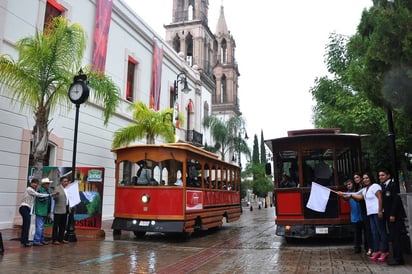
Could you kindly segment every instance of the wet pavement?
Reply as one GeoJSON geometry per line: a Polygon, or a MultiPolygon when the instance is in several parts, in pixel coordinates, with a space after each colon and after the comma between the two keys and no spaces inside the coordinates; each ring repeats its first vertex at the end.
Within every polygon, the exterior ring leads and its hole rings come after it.
{"type": "Polygon", "coordinates": [[[364,253],[354,254],[350,240],[309,240],[286,243],[284,239],[275,235],[274,208],[266,208],[250,211],[245,207],[241,219],[234,223],[225,223],[221,229],[201,234],[195,234],[189,239],[183,239],[176,235],[149,234],[137,240],[132,233],[123,231],[121,236],[114,239],[110,227],[112,221],[104,221],[105,240],[93,240],[79,237],[77,242],[57,246],[53,245],[25,248],[20,247],[18,229],[9,229],[1,230],[3,239],[4,255],[0,255],[0,273],[139,273],[247,273],[392,273],[412,273],[412,255],[405,255],[406,264],[401,266],[388,266],[384,263],[371,262],[364,253]]]}

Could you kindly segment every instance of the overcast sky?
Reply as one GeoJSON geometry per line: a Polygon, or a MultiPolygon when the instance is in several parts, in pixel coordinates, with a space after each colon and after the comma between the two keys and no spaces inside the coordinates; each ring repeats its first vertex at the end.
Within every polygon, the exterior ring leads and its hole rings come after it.
{"type": "MultiPolygon", "coordinates": [[[[309,89],[314,86],[314,78],[326,75],[327,71],[324,61],[325,49],[330,34],[334,32],[346,35],[354,35],[363,10],[372,6],[372,0],[256,0],[252,1],[240,0],[209,0],[209,27],[214,34],[222,2],[227,25],[236,42],[236,58],[240,71],[239,86],[240,107],[247,124],[247,130],[251,145],[255,134],[260,138],[260,133],[263,129],[264,138],[268,139],[286,136],[288,130],[313,128],[312,122],[312,111],[313,103],[309,89]]],[[[171,23],[173,0],[125,0],[161,37],[165,38],[165,30],[162,25],[171,23]]]]}

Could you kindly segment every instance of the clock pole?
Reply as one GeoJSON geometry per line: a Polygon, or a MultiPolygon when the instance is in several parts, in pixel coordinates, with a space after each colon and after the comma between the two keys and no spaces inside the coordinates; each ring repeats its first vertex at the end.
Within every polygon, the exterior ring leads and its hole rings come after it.
{"type": "MultiPolygon", "coordinates": [[[[74,133],[73,144],[72,167],[72,182],[80,178],[76,178],[76,165],[77,143],[78,130],[79,116],[79,112],[80,104],[84,103],[88,99],[89,93],[89,89],[87,85],[87,77],[80,68],[79,74],[73,77],[73,82],[70,88],[69,93],[70,100],[75,104],[76,111],[75,112],[75,120],[74,133]],[[79,92],[81,92],[81,96],[76,95],[79,92]],[[74,87],[76,90],[75,94],[73,91],[74,87]],[[81,90],[78,90],[78,87],[81,87],[81,90]],[[77,98],[72,98],[73,95],[77,98]]],[[[70,242],[77,242],[77,238],[75,232],[75,222],[74,220],[75,206],[70,209],[68,217],[67,228],[65,239],[70,242]]]]}

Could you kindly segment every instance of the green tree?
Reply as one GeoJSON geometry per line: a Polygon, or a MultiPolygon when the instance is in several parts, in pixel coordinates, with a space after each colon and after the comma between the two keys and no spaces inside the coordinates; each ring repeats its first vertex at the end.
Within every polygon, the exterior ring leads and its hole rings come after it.
{"type": "Polygon", "coordinates": [[[316,102],[314,109],[314,125],[318,128],[340,128],[342,132],[364,134],[370,136],[364,140],[364,148],[367,153],[366,155],[369,160],[363,168],[368,169],[380,166],[389,159],[387,152],[389,148],[385,131],[386,125],[386,115],[382,108],[377,107],[370,101],[365,92],[353,90],[349,67],[350,62],[353,58],[347,50],[347,46],[349,38],[345,36],[333,33],[329,38],[330,41],[327,47],[326,60],[326,64],[330,75],[315,79],[315,85],[311,90],[313,98],[316,102]]]}
{"type": "MultiPolygon", "coordinates": [[[[349,69],[353,87],[360,91],[364,92],[373,103],[388,113],[388,122],[393,114],[394,120],[394,126],[396,135],[396,143],[401,164],[404,169],[404,174],[408,175],[407,168],[409,160],[406,156],[410,154],[410,148],[412,144],[412,121],[411,117],[412,111],[412,31],[412,0],[399,0],[391,1],[375,0],[373,6],[368,10],[364,11],[356,34],[349,41],[348,50],[353,58],[350,63],[349,69]]],[[[390,123],[387,124],[389,128],[386,132],[391,131],[390,123]]],[[[391,166],[387,161],[386,166],[391,166]]]]}
{"type": "Polygon", "coordinates": [[[265,169],[265,164],[249,162],[246,166],[243,176],[250,178],[252,178],[252,181],[249,181],[246,186],[250,189],[253,189],[253,193],[254,193],[260,197],[266,197],[268,192],[272,191],[273,189],[273,184],[271,180],[266,176],[265,169]]]}
{"type": "Polygon", "coordinates": [[[259,145],[257,136],[255,133],[254,138],[252,153],[252,163],[257,164],[261,163],[260,162],[259,153],[259,145]]]}
{"type": "MultiPolygon", "coordinates": [[[[203,127],[211,129],[211,133],[215,144],[215,149],[208,148],[208,150],[216,152],[219,151],[222,159],[224,162],[226,153],[230,150],[233,150],[250,156],[250,151],[246,142],[240,134],[240,129],[245,128],[245,121],[239,116],[233,116],[227,120],[212,115],[204,118],[203,123],[203,127]]],[[[238,157],[242,157],[239,154],[238,157]]]]}
{"type": "Polygon", "coordinates": [[[370,136],[366,145],[371,163],[374,168],[381,166],[391,166],[390,148],[391,142],[388,142],[387,135],[389,128],[388,117],[393,114],[398,154],[407,182],[407,168],[410,162],[409,158],[412,139],[411,111],[412,83],[411,79],[412,47],[412,32],[409,26],[412,25],[411,1],[398,1],[374,1],[374,5],[369,9],[364,11],[356,34],[348,38],[337,35],[331,36],[327,56],[327,64],[329,72],[333,75],[332,79],[323,77],[316,80],[316,86],[311,90],[317,102],[315,109],[314,119],[316,127],[338,127],[345,131],[366,134],[370,136]]]}
{"type": "Polygon", "coordinates": [[[262,164],[266,164],[266,149],[264,141],[263,130],[261,130],[261,134],[260,147],[260,161],[262,164]]]}
{"type": "MultiPolygon", "coordinates": [[[[79,71],[86,46],[86,34],[83,28],[78,24],[68,25],[68,18],[56,17],[44,31],[32,37],[23,38],[16,43],[16,48],[18,52],[18,59],[14,61],[10,55],[0,55],[0,92],[9,95],[13,102],[20,104],[21,108],[26,107],[34,113],[33,140],[31,153],[34,159],[35,177],[41,178],[43,163],[48,147],[50,115],[60,107],[67,109],[72,107],[67,94],[74,75],[79,71]]],[[[103,104],[104,124],[107,125],[109,118],[115,110],[119,102],[119,90],[111,80],[102,73],[90,69],[86,66],[85,71],[89,81],[89,85],[93,92],[92,96],[96,102],[103,104]]]]}
{"type": "MultiPolygon", "coordinates": [[[[248,182],[246,186],[250,189],[253,189],[253,193],[261,197],[266,197],[268,192],[273,190],[273,183],[266,175],[265,169],[266,159],[264,159],[262,163],[259,154],[259,149],[262,149],[262,146],[259,146],[258,138],[256,134],[254,136],[254,141],[252,153],[252,161],[248,163],[243,174],[243,176],[248,178],[252,178],[252,180],[248,182]]],[[[263,131],[261,134],[261,138],[263,141],[263,131]]],[[[266,156],[265,152],[262,153],[266,156]]]]}
{"type": "Polygon", "coordinates": [[[114,134],[114,139],[111,147],[115,148],[129,144],[137,139],[141,139],[146,138],[147,144],[154,144],[156,136],[161,136],[169,143],[175,141],[175,129],[173,123],[173,109],[170,108],[159,111],[155,111],[142,102],[138,101],[129,106],[133,113],[134,123],[118,130],[114,134]]]}

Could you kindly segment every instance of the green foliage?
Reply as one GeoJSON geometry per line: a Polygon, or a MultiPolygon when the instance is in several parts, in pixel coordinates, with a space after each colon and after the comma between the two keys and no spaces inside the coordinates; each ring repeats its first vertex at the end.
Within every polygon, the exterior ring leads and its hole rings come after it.
{"type": "MultiPolygon", "coordinates": [[[[358,86],[360,90],[366,94],[369,100],[386,111],[392,110],[396,137],[397,154],[401,162],[408,161],[404,156],[409,154],[412,143],[411,133],[412,95],[412,27],[412,1],[398,0],[393,2],[385,1],[374,1],[374,6],[363,13],[357,34],[348,42],[348,50],[353,57],[353,61],[350,67],[354,68],[351,74],[355,73],[364,77],[353,77],[354,86],[358,86]]],[[[390,159],[381,159],[381,165],[390,166],[390,159]]],[[[389,131],[385,127],[385,132],[389,131]]]]}
{"type": "Polygon", "coordinates": [[[388,107],[393,109],[398,149],[403,155],[411,149],[410,119],[408,114],[412,82],[408,75],[410,75],[407,64],[411,62],[410,55],[410,34],[408,28],[404,23],[409,22],[410,8],[400,7],[404,4],[398,1],[396,5],[380,2],[376,2],[375,6],[364,12],[356,34],[350,38],[335,34],[331,34],[327,55],[327,67],[333,78],[324,77],[316,79],[316,86],[310,90],[317,103],[314,109],[314,122],[317,127],[338,127],[343,131],[369,135],[364,144],[370,167],[388,166],[390,162],[387,120],[388,107]],[[396,13],[402,13],[399,17],[396,13]]]}
{"type": "Polygon", "coordinates": [[[266,162],[266,149],[264,141],[263,132],[263,130],[261,130],[261,134],[260,147],[260,163],[265,164],[266,162]]]}
{"type": "Polygon", "coordinates": [[[173,123],[173,109],[171,108],[158,111],[149,108],[147,105],[140,101],[131,104],[130,108],[133,113],[134,123],[118,130],[114,133],[114,137],[112,147],[115,148],[128,145],[137,139],[141,139],[146,138],[148,144],[154,144],[156,136],[161,136],[168,142],[175,142],[175,129],[173,123]]]}
{"type": "Polygon", "coordinates": [[[258,164],[260,163],[259,152],[259,147],[257,135],[255,133],[254,138],[252,154],[252,161],[254,164],[258,164]]]}
{"type": "Polygon", "coordinates": [[[47,114],[45,118],[48,119],[48,115],[57,106],[62,105],[68,107],[71,105],[67,95],[68,90],[74,74],[76,74],[81,65],[82,56],[86,46],[86,34],[79,24],[68,25],[68,20],[61,17],[56,17],[52,22],[52,26],[41,33],[36,33],[35,37],[26,37],[19,40],[16,44],[16,48],[18,52],[18,58],[16,62],[10,56],[6,55],[0,56],[0,79],[1,91],[10,95],[13,101],[18,102],[22,108],[26,107],[30,109],[35,113],[43,112],[47,114]]]}
{"type": "Polygon", "coordinates": [[[312,95],[316,103],[314,110],[314,123],[316,128],[340,128],[342,132],[363,134],[369,136],[364,141],[364,150],[367,151],[365,158],[369,160],[364,163],[364,169],[369,169],[373,166],[376,167],[382,164],[387,158],[387,153],[383,153],[384,149],[388,149],[388,144],[386,134],[386,114],[382,108],[377,107],[370,101],[365,92],[354,91],[351,80],[350,61],[352,57],[348,55],[346,48],[347,42],[347,37],[334,34],[330,38],[331,42],[328,46],[327,61],[327,65],[332,77],[330,78],[326,76],[316,79],[315,85],[311,90],[312,95]]]}
{"type": "Polygon", "coordinates": [[[253,180],[252,180],[245,179],[241,181],[241,196],[242,198],[247,197],[247,190],[249,189],[253,189],[253,180]]]}
{"type": "Polygon", "coordinates": [[[364,143],[367,153],[366,158],[370,162],[365,164],[372,167],[391,166],[389,154],[387,119],[388,110],[392,110],[395,124],[396,140],[399,156],[408,155],[412,145],[411,131],[412,97],[412,72],[411,68],[412,60],[412,1],[404,1],[398,0],[393,2],[387,1],[374,1],[374,5],[368,10],[364,11],[356,34],[351,37],[347,37],[332,33],[327,49],[326,60],[331,77],[323,77],[316,79],[315,86],[311,90],[313,97],[316,101],[314,109],[314,122],[317,127],[333,127],[340,128],[344,132],[350,132],[370,135],[364,143]]]}
{"type": "Polygon", "coordinates": [[[412,25],[412,15],[410,5],[410,1],[395,1],[395,3],[378,1],[368,10],[363,12],[357,34],[352,37],[348,45],[348,49],[351,53],[353,57],[353,66],[357,68],[356,72],[363,76],[354,78],[359,88],[367,94],[369,99],[378,106],[385,106],[399,107],[400,104],[410,110],[411,100],[402,101],[398,100],[404,96],[408,98],[412,98],[412,90],[407,88],[410,84],[406,83],[411,81],[411,74],[410,67],[412,60],[412,30],[410,26],[412,25]]]}
{"type": "Polygon", "coordinates": [[[211,115],[204,118],[203,123],[203,127],[211,129],[211,133],[216,146],[212,147],[212,149],[209,145],[208,149],[212,151],[215,149],[215,152],[220,150],[221,158],[223,160],[225,160],[225,156],[228,151],[231,150],[245,154],[248,156],[250,155],[250,151],[245,140],[240,136],[240,129],[244,128],[245,122],[240,116],[232,116],[229,120],[224,120],[216,116],[211,115]]]}
{"type": "Polygon", "coordinates": [[[244,174],[245,177],[253,178],[252,180],[248,182],[248,187],[249,189],[253,189],[253,193],[257,195],[259,197],[266,197],[268,192],[273,191],[273,184],[271,180],[267,177],[266,178],[265,169],[265,164],[255,163],[252,162],[247,164],[244,174]]]}

